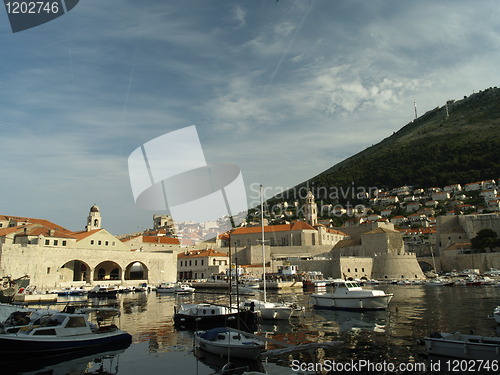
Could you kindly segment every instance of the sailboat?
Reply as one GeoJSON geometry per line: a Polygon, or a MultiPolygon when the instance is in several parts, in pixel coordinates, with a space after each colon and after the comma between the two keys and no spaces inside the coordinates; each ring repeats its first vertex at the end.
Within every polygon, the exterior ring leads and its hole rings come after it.
{"type": "Polygon", "coordinates": [[[255,311],[260,312],[262,319],[281,320],[286,320],[293,316],[300,315],[303,311],[303,307],[293,303],[276,303],[267,301],[266,285],[265,245],[263,213],[263,186],[260,184],[261,212],[261,229],[262,237],[261,241],[262,247],[263,271],[262,275],[263,285],[263,300],[247,300],[242,303],[242,307],[252,309],[255,311]]]}

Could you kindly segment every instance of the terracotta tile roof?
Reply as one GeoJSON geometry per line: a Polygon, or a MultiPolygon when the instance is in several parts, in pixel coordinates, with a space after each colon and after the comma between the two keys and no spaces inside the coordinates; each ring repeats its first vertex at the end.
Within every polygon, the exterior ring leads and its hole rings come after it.
{"type": "Polygon", "coordinates": [[[55,229],[66,232],[71,233],[69,230],[56,224],[44,219],[40,219],[25,217],[12,216],[6,215],[2,215],[5,219],[6,220],[11,220],[19,221],[32,224],[39,224],[44,227],[52,229],[55,229]]]}
{"type": "Polygon", "coordinates": [[[29,230],[28,229],[26,233],[24,233],[24,231],[16,235],[16,237],[29,236],[36,236],[43,235],[44,237],[65,238],[69,238],[73,239],[75,238],[72,234],[71,232],[63,232],[58,230],[54,230],[54,232],[51,236],[50,232],[52,229],[44,227],[37,227],[29,230]]]}
{"type": "Polygon", "coordinates": [[[204,250],[192,250],[181,253],[177,255],[178,260],[179,259],[187,258],[204,257],[215,256],[222,257],[220,256],[227,257],[228,257],[228,255],[219,251],[211,249],[206,249],[204,250]]]}
{"type": "MultiPolygon", "coordinates": [[[[268,226],[264,226],[264,233],[275,232],[287,231],[304,230],[317,230],[311,226],[303,221],[297,221],[290,224],[272,225],[268,226]]],[[[257,233],[261,233],[262,229],[261,226],[255,226],[253,227],[244,227],[235,229],[231,234],[244,234],[257,233]]]]}
{"type": "Polygon", "coordinates": [[[93,230],[88,232],[86,231],[72,232],[73,237],[77,239],[77,242],[86,238],[90,236],[103,230],[105,229],[100,229],[96,230],[93,230]]]}
{"type": "Polygon", "coordinates": [[[143,236],[143,242],[152,243],[171,244],[179,245],[180,243],[178,239],[176,238],[169,237],[163,236],[143,236]]]}

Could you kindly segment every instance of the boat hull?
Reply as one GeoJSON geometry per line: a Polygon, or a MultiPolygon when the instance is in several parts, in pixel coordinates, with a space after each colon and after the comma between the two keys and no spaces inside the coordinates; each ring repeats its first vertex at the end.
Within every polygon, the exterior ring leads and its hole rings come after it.
{"type": "MultiPolygon", "coordinates": [[[[204,332],[197,332],[195,335],[195,342],[198,347],[213,354],[221,356],[251,359],[257,359],[265,348],[264,342],[255,340],[238,333],[226,332],[220,333],[212,339],[207,339],[204,337],[204,332]],[[215,338],[222,335],[222,339],[215,338]]],[[[215,331],[224,330],[224,328],[216,328],[215,331]]]]}
{"type": "Polygon", "coordinates": [[[98,334],[75,336],[66,337],[48,336],[27,336],[12,334],[0,334],[0,356],[13,355],[26,355],[28,352],[30,356],[57,355],[85,349],[113,345],[121,343],[122,344],[131,343],[132,339],[131,335],[123,331],[115,331],[98,334]]]}
{"type": "MultiPolygon", "coordinates": [[[[174,316],[174,325],[176,329],[190,330],[207,329],[212,329],[210,328],[225,326],[233,328],[238,328],[238,319],[239,321],[239,329],[250,332],[254,332],[257,320],[255,313],[250,311],[241,311],[237,313],[218,315],[193,315],[177,313],[174,316]]],[[[207,308],[207,314],[210,314],[210,310],[207,308]]]]}
{"type": "Polygon", "coordinates": [[[311,295],[311,300],[315,309],[321,309],[344,310],[353,311],[380,310],[386,310],[393,296],[392,294],[388,294],[380,296],[371,296],[351,298],[344,298],[336,297],[330,293],[324,294],[315,294],[311,295]]]}
{"type": "Polygon", "coordinates": [[[431,355],[476,360],[500,360],[500,338],[496,337],[484,337],[472,335],[462,335],[458,333],[452,334],[446,334],[442,333],[442,338],[432,337],[428,337],[424,338],[427,351],[429,355],[431,355]]]}

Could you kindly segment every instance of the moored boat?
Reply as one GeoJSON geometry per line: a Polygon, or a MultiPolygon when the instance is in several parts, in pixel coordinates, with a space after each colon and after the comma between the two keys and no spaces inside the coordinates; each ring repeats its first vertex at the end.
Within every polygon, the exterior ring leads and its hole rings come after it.
{"type": "Polygon", "coordinates": [[[486,337],[474,335],[464,335],[457,332],[455,333],[434,333],[424,339],[427,351],[429,355],[441,356],[475,360],[496,360],[500,359],[500,337],[486,337]]]}
{"type": "Polygon", "coordinates": [[[282,303],[266,302],[259,300],[247,300],[241,304],[241,307],[259,312],[262,319],[271,320],[286,320],[293,316],[297,316],[303,313],[304,309],[296,304],[292,303],[282,303]]]}
{"type": "Polygon", "coordinates": [[[30,357],[40,356],[55,355],[93,347],[107,346],[123,342],[131,343],[131,335],[121,330],[115,324],[103,325],[97,325],[89,321],[89,315],[91,311],[97,312],[101,309],[77,309],[72,306],[67,306],[62,312],[58,312],[52,315],[45,315],[20,328],[16,333],[0,333],[0,356],[25,356],[28,352],[30,357]]]}
{"type": "Polygon", "coordinates": [[[202,349],[214,354],[228,357],[228,356],[241,358],[256,359],[260,356],[261,352],[265,349],[265,345],[263,341],[255,339],[240,332],[232,332],[226,328],[222,327],[203,331],[195,332],[195,342],[202,349]]]}
{"type": "Polygon", "coordinates": [[[156,293],[159,294],[187,294],[192,293],[196,290],[188,284],[186,283],[162,283],[161,285],[156,288],[156,293]]]}
{"type": "Polygon", "coordinates": [[[111,298],[116,297],[117,292],[118,294],[119,288],[115,285],[99,284],[95,286],[95,287],[88,291],[88,297],[106,297],[111,298]]]}
{"type": "Polygon", "coordinates": [[[256,313],[252,311],[244,309],[239,309],[235,307],[224,306],[205,303],[199,304],[183,304],[175,308],[175,312],[173,317],[175,327],[178,329],[196,330],[201,329],[208,329],[227,326],[237,328],[239,324],[242,330],[249,331],[253,331],[256,323],[256,313]]]}
{"type": "Polygon", "coordinates": [[[311,294],[311,300],[315,308],[322,309],[357,310],[381,310],[386,309],[394,294],[386,294],[383,290],[366,289],[362,289],[358,283],[346,281],[345,283],[345,287],[337,287],[334,293],[329,293],[311,294]]]}

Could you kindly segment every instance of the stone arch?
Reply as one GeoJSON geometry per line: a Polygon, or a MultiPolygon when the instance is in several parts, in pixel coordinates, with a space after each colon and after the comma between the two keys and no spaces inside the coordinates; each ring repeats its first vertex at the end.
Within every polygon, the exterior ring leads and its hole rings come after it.
{"type": "Polygon", "coordinates": [[[67,281],[82,282],[91,283],[91,268],[88,263],[82,260],[77,259],[73,259],[66,262],[58,269],[59,275],[60,273],[59,281],[67,281]]]}
{"type": "Polygon", "coordinates": [[[434,269],[434,267],[432,263],[432,261],[418,260],[418,265],[419,263],[420,267],[424,273],[433,269],[434,269]]]}
{"type": "Polygon", "coordinates": [[[93,274],[93,281],[114,280],[121,280],[122,276],[122,270],[121,266],[117,263],[111,260],[100,262],[100,263],[95,266],[93,274]]]}
{"type": "Polygon", "coordinates": [[[133,261],[126,266],[125,271],[125,280],[147,280],[148,278],[148,269],[146,265],[142,262],[140,261],[133,261]]]}

